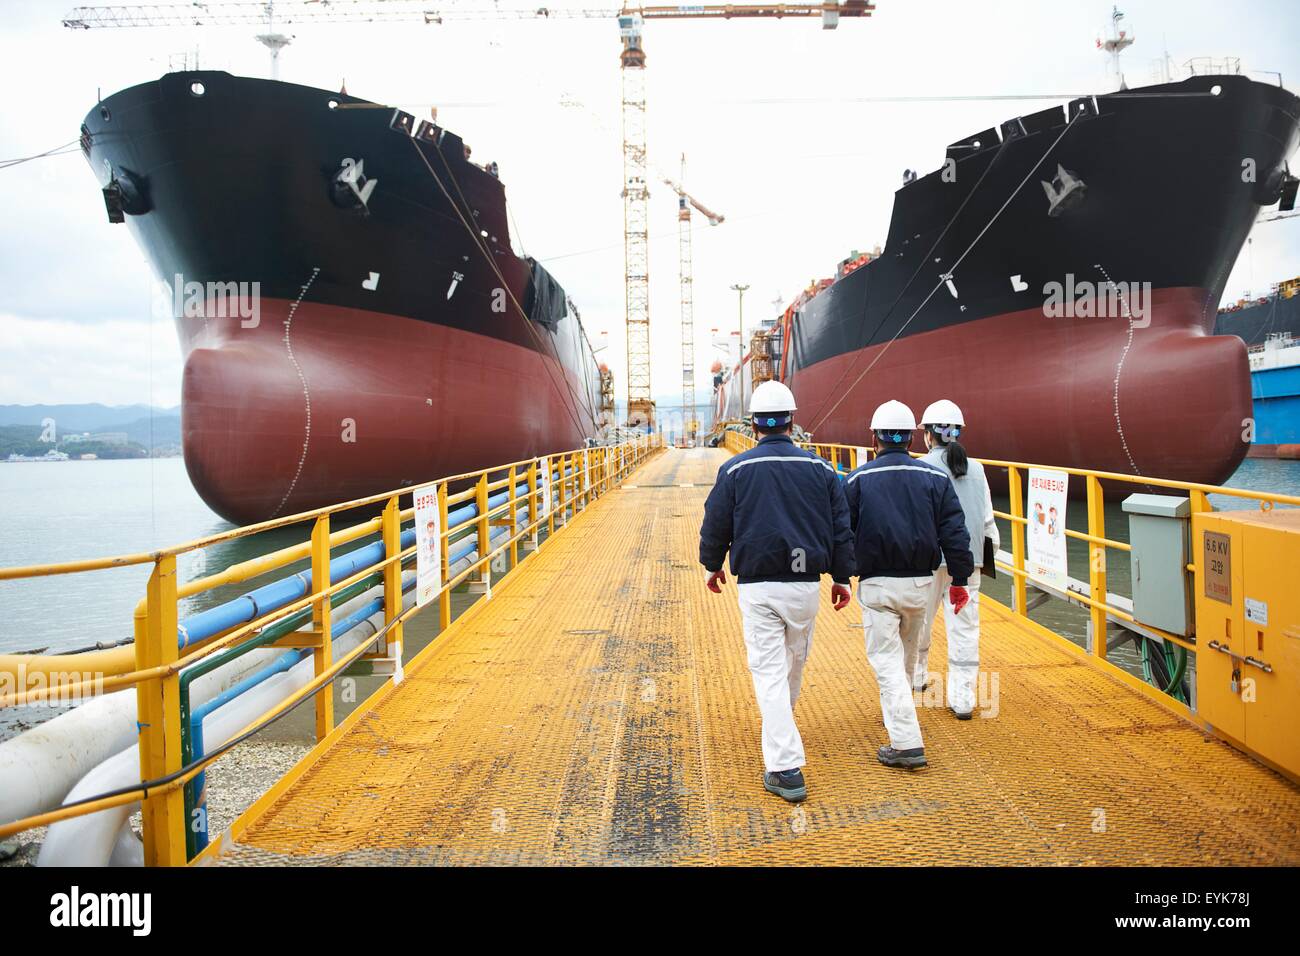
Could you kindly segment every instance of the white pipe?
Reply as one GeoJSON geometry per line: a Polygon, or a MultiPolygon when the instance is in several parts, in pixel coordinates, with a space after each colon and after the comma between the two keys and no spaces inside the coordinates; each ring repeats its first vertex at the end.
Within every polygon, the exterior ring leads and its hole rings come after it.
{"type": "MultiPolygon", "coordinates": [[[[107,757],[131,745],[136,739],[136,691],[129,689],[93,698],[79,706],[0,744],[0,821],[10,822],[55,808],[81,776],[107,757]]],[[[220,681],[221,675],[210,675],[220,681]]]]}
{"type": "MultiPolygon", "coordinates": [[[[139,801],[91,814],[57,822],[50,826],[37,859],[37,866],[59,866],[96,867],[109,865],[123,827],[128,825],[129,817],[141,807],[139,801]]],[[[204,735],[214,748],[271,706],[284,695],[285,685],[295,677],[303,677],[298,687],[310,681],[314,662],[307,658],[285,674],[275,675],[204,719],[204,735]]],[[[68,794],[68,802],[138,784],[140,776],[138,746],[132,746],[103,762],[84,777],[68,794]]]]}
{"type": "MultiPolygon", "coordinates": [[[[137,744],[136,714],[137,695],[134,687],[90,699],[83,704],[0,744],[0,822],[8,822],[47,811],[60,805],[77,782],[107,758],[137,744]]],[[[197,709],[252,673],[268,665],[282,652],[275,649],[260,649],[249,652],[194,681],[191,687],[191,702],[197,709]]],[[[344,615],[382,591],[379,586],[334,610],[336,616],[344,615]]],[[[414,576],[412,571],[403,577],[404,584],[414,576]]]]}
{"type": "Polygon", "coordinates": [[[132,866],[143,867],[144,861],[143,841],[128,824],[119,830],[117,840],[110,858],[109,865],[114,867],[121,866],[132,866]]]}
{"type": "MultiPolygon", "coordinates": [[[[129,818],[141,805],[137,802],[61,821],[50,826],[37,859],[37,866],[106,866],[116,858],[125,861],[131,854],[116,849],[123,845],[122,829],[129,829],[129,818]]],[[[314,662],[309,656],[285,673],[274,675],[208,715],[203,722],[204,743],[209,752],[224,744],[235,734],[314,678],[314,662]]],[[[65,803],[138,784],[140,776],[138,745],[133,745],[99,764],[81,779],[66,797],[65,803]]],[[[375,635],[383,626],[384,615],[381,610],[334,640],[335,656],[343,656],[375,635]]],[[[414,602],[414,592],[408,592],[403,601],[405,607],[414,602]]]]}

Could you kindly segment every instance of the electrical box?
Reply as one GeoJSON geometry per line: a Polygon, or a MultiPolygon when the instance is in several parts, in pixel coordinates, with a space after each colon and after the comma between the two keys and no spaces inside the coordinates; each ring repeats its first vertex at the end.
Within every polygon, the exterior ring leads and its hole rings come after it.
{"type": "Polygon", "coordinates": [[[1133,602],[1133,613],[1138,622],[1184,637],[1194,633],[1194,605],[1187,568],[1190,562],[1188,536],[1191,511],[1189,498],[1147,494],[1133,494],[1124,500],[1122,507],[1129,516],[1133,602]]]}
{"type": "Polygon", "coordinates": [[[1300,781],[1300,637],[1300,592],[1295,579],[1300,563],[1300,509],[1235,511],[1196,514],[1192,520],[1197,632],[1197,714],[1233,742],[1300,781]]]}

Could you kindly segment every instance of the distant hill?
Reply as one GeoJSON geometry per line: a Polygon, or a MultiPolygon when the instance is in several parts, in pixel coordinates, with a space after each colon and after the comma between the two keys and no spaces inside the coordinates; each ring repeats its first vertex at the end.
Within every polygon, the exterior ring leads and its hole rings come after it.
{"type": "MultiPolygon", "coordinates": [[[[6,460],[10,454],[39,457],[52,450],[62,451],[74,458],[90,455],[103,459],[142,458],[149,457],[149,450],[140,443],[129,441],[123,444],[89,441],[63,442],[56,446],[40,440],[41,428],[37,426],[18,425],[14,426],[0,426],[0,461],[6,460]]],[[[163,452],[164,445],[160,442],[157,446],[161,455],[170,454],[170,448],[163,452]]]]}
{"type": "MultiPolygon", "coordinates": [[[[37,440],[41,432],[41,422],[48,417],[54,419],[56,435],[63,451],[63,440],[68,434],[89,432],[93,434],[116,432],[125,433],[129,442],[147,449],[158,449],[164,454],[179,453],[181,437],[179,408],[152,408],[146,405],[108,406],[97,404],[69,405],[0,405],[0,453],[32,454],[24,443],[37,440]]],[[[39,447],[48,451],[48,443],[39,447]]],[[[86,446],[85,451],[92,452],[96,450],[86,446]]]]}
{"type": "Polygon", "coordinates": [[[155,429],[159,418],[174,417],[179,422],[179,406],[170,408],[156,407],[140,404],[120,406],[111,406],[95,403],[91,404],[19,405],[0,405],[0,425],[40,425],[45,418],[54,418],[58,432],[81,432],[128,431],[124,426],[144,420],[146,424],[152,412],[155,417],[155,429]]]}
{"type": "Polygon", "coordinates": [[[104,428],[103,431],[118,431],[126,433],[130,441],[138,443],[146,447],[160,447],[180,444],[181,439],[180,416],[178,411],[156,415],[152,420],[147,417],[133,421],[104,428]]]}

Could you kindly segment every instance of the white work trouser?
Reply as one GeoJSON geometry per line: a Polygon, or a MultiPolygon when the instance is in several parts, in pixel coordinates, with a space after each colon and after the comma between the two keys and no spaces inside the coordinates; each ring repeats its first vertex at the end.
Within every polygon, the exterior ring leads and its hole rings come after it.
{"type": "Polygon", "coordinates": [[[945,693],[946,704],[960,712],[971,712],[976,704],[976,687],[979,665],[979,601],[980,571],[974,571],[968,582],[969,601],[959,615],[954,615],[951,602],[947,598],[952,579],[945,566],[941,566],[934,575],[934,587],[929,601],[924,629],[915,663],[909,670],[912,686],[918,690],[928,677],[928,658],[933,624],[942,603],[947,641],[948,666],[945,693]]]}
{"type": "Polygon", "coordinates": [[[859,583],[858,596],[862,608],[867,658],[876,675],[880,693],[882,715],[892,747],[902,750],[924,747],[906,666],[908,655],[914,658],[924,626],[933,577],[881,577],[863,578],[859,583]]]}
{"type": "Polygon", "coordinates": [[[765,768],[768,772],[800,768],[806,763],[802,740],[794,721],[793,710],[800,691],[803,670],[811,645],[815,619],[819,605],[819,584],[815,582],[752,582],[737,585],[749,666],[762,721],[761,742],[765,768]]]}

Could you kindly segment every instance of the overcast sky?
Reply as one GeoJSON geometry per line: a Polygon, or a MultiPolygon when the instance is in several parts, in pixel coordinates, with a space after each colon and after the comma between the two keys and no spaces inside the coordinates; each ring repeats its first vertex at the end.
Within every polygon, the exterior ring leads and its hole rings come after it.
{"type": "MultiPolygon", "coordinates": [[[[736,326],[735,283],[748,283],[746,322],[772,316],[810,280],[828,275],[847,253],[883,242],[902,169],[930,170],[940,165],[945,145],[977,130],[1080,94],[1111,91],[1116,84],[1094,42],[1106,30],[1111,3],[1088,0],[1070,3],[879,0],[876,16],[824,32],[815,21],[649,23],[646,29],[649,146],[652,162],[673,175],[687,153],[687,188],[728,220],[711,229],[697,217],[694,244],[698,396],[706,398],[713,351],[708,330],[736,326]],[[861,96],[1047,96],[1040,101],[853,102],[861,96]]],[[[292,26],[293,42],[282,56],[281,79],[336,90],[405,107],[422,118],[437,104],[440,122],[464,137],[478,161],[498,161],[523,250],[545,262],[578,304],[593,341],[608,331],[607,359],[624,393],[619,41],[614,20],[383,26],[292,26]]],[[[145,260],[125,228],[107,223],[96,180],[78,151],[0,170],[0,404],[49,402],[178,403],[181,361],[174,331],[145,260]]],[[[174,55],[198,53],[203,67],[268,76],[269,59],[249,28],[67,30],[59,22],[73,5],[63,0],[0,0],[0,159],[31,155],[71,141],[96,97],[165,73],[174,55]]],[[[1240,56],[1245,71],[1281,71],[1292,90],[1300,79],[1300,39],[1294,0],[1135,0],[1121,5],[1136,42],[1124,56],[1129,85],[1149,83],[1165,50],[1176,66],[1195,56],[1240,56]]],[[[680,380],[676,202],[669,188],[652,186],[650,271],[654,393],[672,396],[680,380]]],[[[1227,300],[1300,272],[1300,218],[1258,225],[1229,282],[1227,300]]],[[[488,0],[462,0],[463,7],[485,9],[488,0]]]]}

